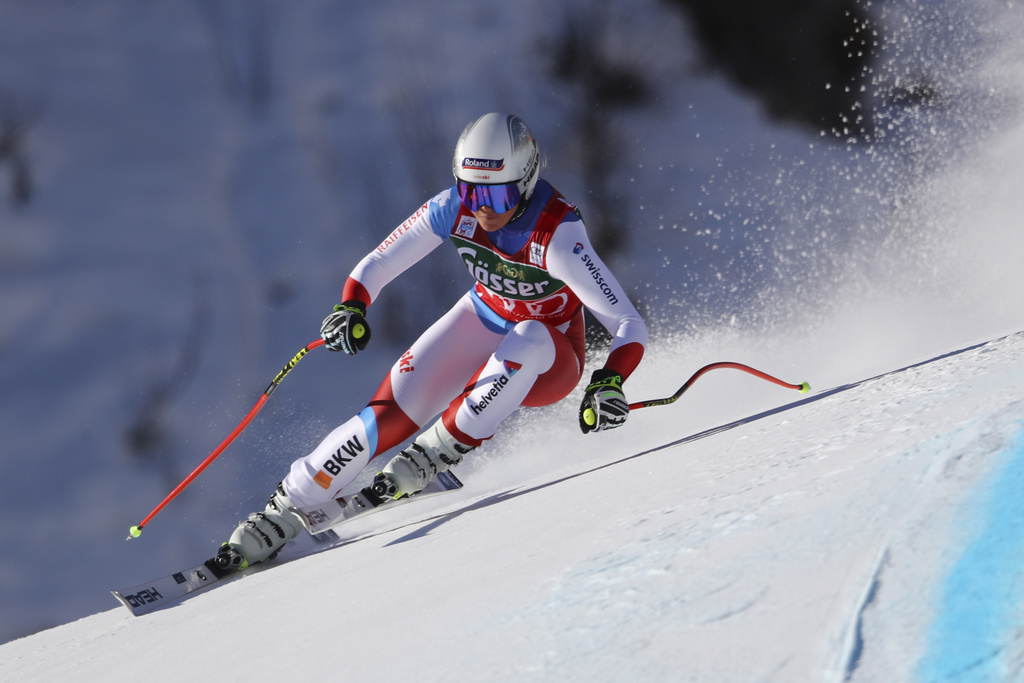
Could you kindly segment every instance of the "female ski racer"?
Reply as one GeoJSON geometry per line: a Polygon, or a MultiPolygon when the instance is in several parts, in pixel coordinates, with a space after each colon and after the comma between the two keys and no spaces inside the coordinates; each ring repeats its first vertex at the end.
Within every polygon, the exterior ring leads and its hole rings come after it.
{"type": "Polygon", "coordinates": [[[341,304],[322,323],[321,334],[328,348],[355,356],[371,339],[366,311],[385,285],[445,241],[454,245],[476,284],[402,355],[365,409],[331,432],[310,454],[295,461],[263,511],[254,513],[236,528],[215,559],[223,569],[236,569],[267,559],[304,528],[302,515],[294,507],[320,504],[337,496],[374,457],[391,449],[440,416],[385,466],[372,485],[381,498],[414,494],[496,433],[497,425],[520,406],[547,406],[569,395],[582,378],[585,353],[583,309],[584,305],[614,337],[604,368],[594,371],[578,414],[583,433],[621,426],[629,413],[621,385],[639,364],[647,339],[647,328],[615,277],[591,247],[581,215],[549,183],[539,177],[541,162],[535,138],[519,117],[491,112],[468,124],[458,141],[452,161],[456,184],[433,197],[357,264],[344,285],[341,304]]]}

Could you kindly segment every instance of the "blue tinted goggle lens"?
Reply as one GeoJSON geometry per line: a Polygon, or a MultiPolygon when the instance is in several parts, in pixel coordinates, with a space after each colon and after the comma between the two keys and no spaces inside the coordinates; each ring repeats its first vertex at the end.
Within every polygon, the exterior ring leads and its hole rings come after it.
{"type": "Polygon", "coordinates": [[[515,182],[495,185],[475,184],[459,180],[457,183],[460,199],[463,205],[472,212],[477,212],[482,206],[488,206],[498,213],[504,213],[517,205],[522,197],[515,182]]]}

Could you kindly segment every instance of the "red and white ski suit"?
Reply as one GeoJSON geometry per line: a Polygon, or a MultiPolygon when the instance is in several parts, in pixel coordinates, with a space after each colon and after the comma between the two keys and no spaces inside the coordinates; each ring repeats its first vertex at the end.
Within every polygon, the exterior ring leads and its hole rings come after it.
{"type": "Polygon", "coordinates": [[[613,335],[611,350],[605,365],[627,378],[640,362],[647,339],[646,326],[614,276],[593,250],[578,211],[545,181],[540,180],[523,215],[491,234],[479,227],[472,213],[461,204],[454,186],[434,197],[397,228],[355,267],[346,283],[341,300],[357,299],[369,306],[385,285],[447,240],[453,243],[477,284],[428,329],[395,364],[364,411],[332,431],[312,453],[294,462],[284,484],[291,500],[298,505],[311,505],[336,496],[372,458],[406,441],[440,414],[447,430],[465,445],[477,445],[493,436],[499,423],[520,406],[545,406],[565,398],[581,380],[585,355],[583,306],[613,335]]]}

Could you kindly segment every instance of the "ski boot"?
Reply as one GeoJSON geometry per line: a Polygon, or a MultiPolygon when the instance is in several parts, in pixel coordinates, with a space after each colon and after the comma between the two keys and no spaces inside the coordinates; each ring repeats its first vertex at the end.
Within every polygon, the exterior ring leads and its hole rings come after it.
{"type": "Polygon", "coordinates": [[[305,528],[301,515],[295,510],[280,483],[263,511],[250,514],[248,519],[236,528],[228,541],[222,545],[213,561],[222,572],[229,573],[272,558],[282,549],[287,541],[296,536],[305,528]]]}
{"type": "Polygon", "coordinates": [[[391,460],[376,477],[369,489],[382,501],[401,498],[417,493],[436,478],[437,474],[445,471],[461,462],[463,456],[473,450],[476,446],[468,446],[460,442],[448,432],[440,419],[391,460]]]}

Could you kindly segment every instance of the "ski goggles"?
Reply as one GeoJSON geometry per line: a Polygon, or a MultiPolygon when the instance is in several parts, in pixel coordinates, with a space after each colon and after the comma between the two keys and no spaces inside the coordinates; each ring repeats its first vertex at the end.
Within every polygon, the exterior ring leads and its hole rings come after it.
{"type": "Polygon", "coordinates": [[[479,211],[483,206],[487,206],[498,213],[504,213],[517,205],[521,198],[521,194],[517,186],[517,182],[490,185],[470,183],[458,179],[457,185],[461,203],[469,210],[473,212],[479,211]]]}

